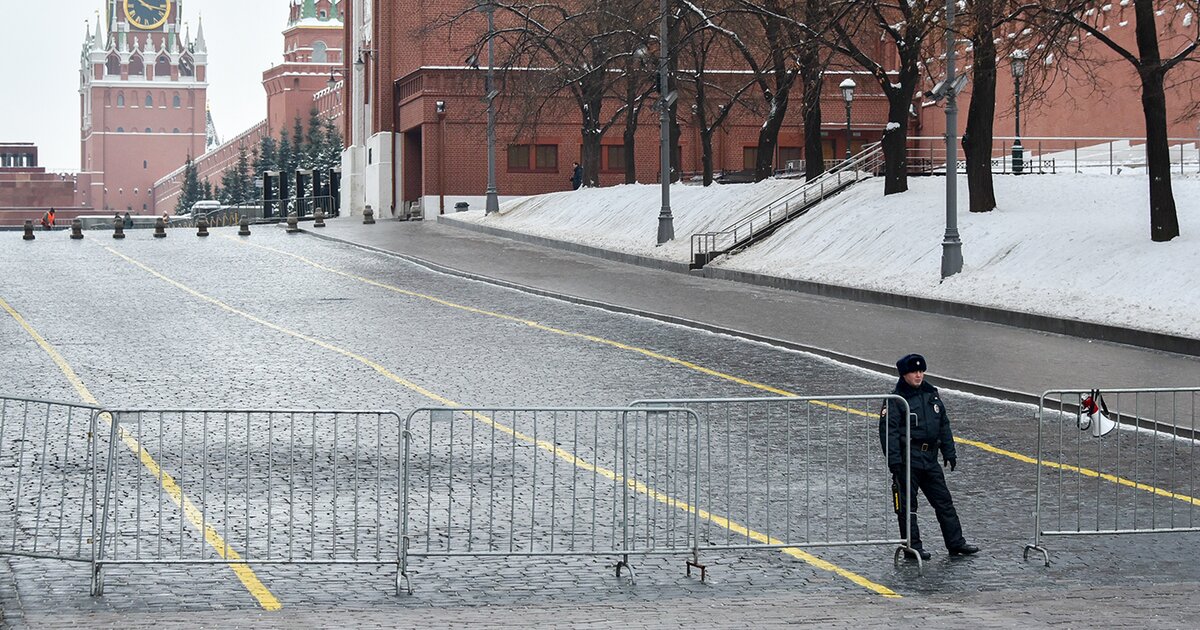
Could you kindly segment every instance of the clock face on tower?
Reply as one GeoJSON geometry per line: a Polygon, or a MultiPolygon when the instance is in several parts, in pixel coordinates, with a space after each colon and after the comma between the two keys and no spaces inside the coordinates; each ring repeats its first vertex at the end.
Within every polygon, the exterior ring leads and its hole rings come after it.
{"type": "Polygon", "coordinates": [[[152,30],[161,27],[167,20],[170,10],[170,0],[122,0],[124,4],[124,11],[127,19],[132,26],[144,30],[152,30]]]}

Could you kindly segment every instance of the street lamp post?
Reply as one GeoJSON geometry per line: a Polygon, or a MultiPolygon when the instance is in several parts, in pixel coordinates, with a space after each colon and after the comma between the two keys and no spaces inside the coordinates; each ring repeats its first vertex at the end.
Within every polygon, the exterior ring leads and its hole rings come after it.
{"type": "Polygon", "coordinates": [[[852,105],[856,83],[850,77],[842,81],[839,86],[846,108],[846,146],[845,157],[847,161],[852,157],[851,148],[851,117],[852,105]]]}
{"type": "Polygon", "coordinates": [[[943,279],[960,272],[963,266],[962,245],[957,227],[957,123],[956,84],[956,40],[954,26],[956,0],[946,0],[947,33],[946,38],[946,48],[947,72],[945,86],[945,93],[947,100],[946,113],[946,228],[944,236],[941,266],[941,275],[943,279]]]}
{"type": "Polygon", "coordinates": [[[671,160],[669,120],[669,98],[667,92],[668,87],[669,55],[667,0],[660,0],[660,21],[659,36],[660,56],[659,79],[660,158],[660,175],[662,191],[662,205],[658,221],[657,242],[660,245],[674,239],[673,220],[670,205],[671,160]]]}
{"type": "Polygon", "coordinates": [[[1021,103],[1020,90],[1020,81],[1024,73],[1027,56],[1025,50],[1017,49],[1011,55],[1011,70],[1014,81],[1015,121],[1015,139],[1012,149],[1012,168],[1014,174],[1021,174],[1024,170],[1024,163],[1023,146],[1021,141],[1020,120],[1020,107],[1021,103]]]}
{"type": "Polygon", "coordinates": [[[489,1],[485,6],[488,22],[488,69],[485,87],[487,106],[487,159],[488,179],[486,193],[485,214],[499,213],[498,193],[495,169],[495,113],[494,102],[497,92],[494,88],[494,20],[495,4],[489,1]]]}

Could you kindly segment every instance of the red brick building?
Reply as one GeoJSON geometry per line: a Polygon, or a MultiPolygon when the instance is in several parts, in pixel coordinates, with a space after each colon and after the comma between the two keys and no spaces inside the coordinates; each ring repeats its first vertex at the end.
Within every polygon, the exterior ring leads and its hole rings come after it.
{"type": "Polygon", "coordinates": [[[38,165],[38,149],[33,143],[0,143],[0,225],[20,225],[27,219],[36,222],[50,208],[56,208],[58,222],[64,222],[90,209],[76,207],[76,175],[66,173],[50,173],[38,165]]]}
{"type": "MultiPolygon", "coordinates": [[[[353,213],[370,204],[379,216],[394,216],[418,199],[430,215],[463,199],[479,205],[486,186],[486,115],[482,100],[485,68],[465,65],[471,44],[487,26],[484,13],[473,13],[450,29],[427,27],[464,7],[460,2],[441,0],[413,4],[366,0],[347,0],[345,37],[347,89],[344,124],[347,148],[343,156],[343,206],[353,213]]],[[[1098,69],[1095,84],[1076,71],[1059,73],[1036,101],[1024,99],[1022,129],[1025,136],[1145,136],[1136,76],[1128,64],[1119,60],[1098,69]]],[[[498,97],[497,178],[501,197],[565,189],[573,162],[581,158],[579,111],[568,102],[534,130],[518,136],[516,124],[504,117],[506,94],[498,97]]],[[[849,140],[852,148],[879,139],[887,121],[887,106],[874,79],[853,69],[827,72],[824,85],[822,134],[826,157],[841,157],[849,140]],[[845,109],[836,86],[848,76],[855,76],[858,86],[853,109],[852,138],[846,136],[845,109]]],[[[714,167],[719,170],[742,170],[751,163],[762,118],[743,112],[733,116],[714,138],[714,167]]],[[[658,117],[647,109],[640,118],[635,161],[640,182],[658,180],[658,117]]],[[[798,85],[780,135],[775,164],[800,157],[803,138],[798,85]]],[[[1172,137],[1191,138],[1197,134],[1196,113],[1185,115],[1195,100],[1185,86],[1167,94],[1172,137]]],[[[936,136],[945,133],[944,110],[917,96],[908,125],[912,136],[936,136]]],[[[701,170],[698,133],[685,102],[679,109],[681,167],[684,172],[701,170]]],[[[1013,135],[1013,88],[1006,58],[999,61],[996,135],[1013,135]]],[[[1105,10],[1103,30],[1136,51],[1130,13],[1116,3],[1105,10]]],[[[618,125],[605,134],[600,185],[622,183],[622,172],[608,160],[621,141],[622,128],[618,125]]],[[[1030,45],[1034,33],[1002,33],[1002,49],[1030,45]]],[[[1160,21],[1194,19],[1165,4],[1160,21]]],[[[970,99],[970,87],[959,99],[961,133],[970,99]]],[[[959,74],[970,72],[969,50],[960,55],[959,74]]],[[[1093,42],[1084,42],[1098,56],[1116,58],[1093,42]]],[[[1165,52],[1179,49],[1165,37],[1160,46],[1165,52]]],[[[886,58],[887,45],[880,44],[879,52],[886,58]]],[[[1196,72],[1186,65],[1178,73],[1196,72]]]]}
{"type": "Polygon", "coordinates": [[[79,178],[79,204],[106,213],[110,211],[149,213],[156,211],[153,183],[190,157],[204,153],[206,142],[207,47],[201,23],[194,39],[184,29],[180,0],[167,0],[152,4],[130,0],[108,0],[106,10],[107,34],[98,21],[84,43],[81,59],[81,162],[79,178]]]}
{"type": "MultiPolygon", "coordinates": [[[[331,0],[291,0],[284,32],[283,61],[264,71],[262,83],[266,93],[265,106],[267,118],[195,158],[199,179],[218,183],[226,169],[235,166],[240,147],[244,146],[249,152],[258,145],[264,135],[278,137],[282,129],[290,129],[298,116],[306,125],[311,108],[315,105],[322,116],[336,120],[341,116],[343,108],[340,72],[343,65],[343,42],[342,2],[331,0]]],[[[156,213],[174,212],[183,181],[183,159],[152,185],[156,213]]]]}

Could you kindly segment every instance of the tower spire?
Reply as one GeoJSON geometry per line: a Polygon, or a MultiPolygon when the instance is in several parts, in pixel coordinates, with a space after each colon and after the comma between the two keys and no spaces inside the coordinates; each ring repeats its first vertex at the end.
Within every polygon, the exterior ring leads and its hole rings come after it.
{"type": "Polygon", "coordinates": [[[200,53],[206,52],[206,43],[204,37],[202,15],[198,16],[198,28],[195,43],[195,52],[200,53]]]}

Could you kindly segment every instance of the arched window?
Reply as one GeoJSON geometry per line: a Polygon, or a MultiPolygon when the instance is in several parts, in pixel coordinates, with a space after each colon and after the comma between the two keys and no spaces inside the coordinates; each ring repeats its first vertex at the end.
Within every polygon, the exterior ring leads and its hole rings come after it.
{"type": "Polygon", "coordinates": [[[314,63],[323,63],[327,62],[327,46],[323,41],[317,40],[312,45],[312,57],[311,61],[314,63]]]}
{"type": "Polygon", "coordinates": [[[190,77],[194,75],[194,64],[190,55],[186,54],[179,60],[179,65],[180,75],[190,77]]]}
{"type": "Polygon", "coordinates": [[[130,58],[128,71],[131,78],[135,77],[142,78],[145,74],[145,68],[141,55],[135,54],[130,58]]]}
{"type": "Polygon", "coordinates": [[[180,133],[180,129],[178,128],[173,128],[172,134],[173,133],[177,134],[180,133]]]}
{"type": "Polygon", "coordinates": [[[108,56],[106,64],[106,76],[119,76],[121,72],[120,67],[120,61],[119,56],[115,53],[113,53],[108,56]]]}
{"type": "Polygon", "coordinates": [[[152,95],[148,92],[145,99],[145,107],[150,108],[154,106],[152,95]]]}
{"type": "Polygon", "coordinates": [[[173,95],[172,102],[172,106],[177,109],[181,107],[181,101],[180,97],[177,93],[173,95]]]}
{"type": "Polygon", "coordinates": [[[152,133],[152,129],[148,127],[146,128],[145,129],[145,133],[152,133]]]}
{"type": "Polygon", "coordinates": [[[132,91],[130,97],[129,103],[131,107],[137,107],[137,103],[139,102],[138,97],[138,91],[132,91]]]}
{"type": "Polygon", "coordinates": [[[170,60],[167,54],[163,53],[157,58],[154,70],[155,77],[169,77],[171,73],[170,68],[170,60]]]}
{"type": "Polygon", "coordinates": [[[125,107],[125,97],[123,92],[119,92],[117,96],[117,107],[125,107]]]}
{"type": "Polygon", "coordinates": [[[122,133],[124,132],[124,128],[119,126],[116,131],[118,132],[116,133],[122,133]]]}
{"type": "Polygon", "coordinates": [[[166,95],[165,91],[161,91],[158,99],[158,103],[160,108],[164,108],[167,106],[167,102],[166,95]]]}

